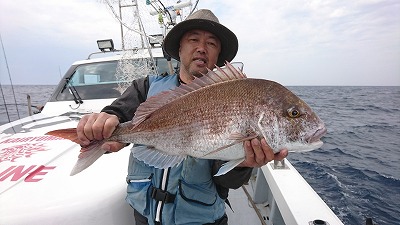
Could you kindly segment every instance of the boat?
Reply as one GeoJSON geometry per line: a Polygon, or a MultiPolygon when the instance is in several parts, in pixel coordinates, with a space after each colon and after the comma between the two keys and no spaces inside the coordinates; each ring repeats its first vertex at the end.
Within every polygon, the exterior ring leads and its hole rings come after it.
{"type": "MultiPolygon", "coordinates": [[[[74,176],[69,175],[79,153],[80,146],[68,140],[46,135],[48,131],[59,129],[76,127],[79,120],[83,115],[94,112],[98,112],[121,94],[121,82],[116,75],[121,61],[139,61],[143,59],[151,59],[151,73],[170,73],[178,66],[178,62],[165,57],[159,45],[151,45],[151,53],[146,48],[116,51],[111,40],[100,40],[98,43],[101,51],[91,55],[86,59],[73,63],[60,82],[41,112],[0,126],[0,224],[12,225],[25,224],[134,224],[133,210],[125,201],[127,184],[126,178],[130,147],[126,147],[117,153],[107,154],[99,159],[89,168],[74,176]],[[126,51],[136,51],[129,58],[125,56],[126,51]]],[[[232,208],[226,207],[230,225],[242,224],[295,225],[338,225],[343,224],[340,220],[286,158],[279,162],[271,162],[261,168],[256,168],[249,182],[236,190],[230,190],[229,199],[232,208]]]]}

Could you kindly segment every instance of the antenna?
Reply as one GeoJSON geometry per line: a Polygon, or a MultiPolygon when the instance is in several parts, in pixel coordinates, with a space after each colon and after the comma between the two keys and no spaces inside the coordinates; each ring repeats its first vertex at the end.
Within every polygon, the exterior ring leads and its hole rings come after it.
{"type": "MultiPolygon", "coordinates": [[[[17,103],[15,93],[11,76],[10,70],[9,68],[7,59],[4,46],[3,43],[2,36],[0,32],[0,40],[4,57],[8,74],[9,75],[9,79],[13,95],[15,105],[18,117],[19,120],[20,118],[20,114],[19,112],[17,103]]],[[[7,105],[5,101],[4,95],[3,93],[3,97],[7,114],[9,120],[10,122],[10,119],[7,108],[7,105]]]]}

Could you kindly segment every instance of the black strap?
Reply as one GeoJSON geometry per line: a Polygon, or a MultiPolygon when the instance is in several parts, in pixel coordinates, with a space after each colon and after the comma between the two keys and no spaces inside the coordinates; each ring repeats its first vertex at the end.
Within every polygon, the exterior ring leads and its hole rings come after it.
{"type": "Polygon", "coordinates": [[[226,214],[224,214],[221,218],[217,220],[213,223],[208,223],[203,225],[228,225],[228,218],[226,214]]]}
{"type": "Polygon", "coordinates": [[[159,201],[161,201],[165,203],[173,203],[175,199],[176,195],[170,193],[159,188],[152,187],[151,193],[151,197],[156,200],[159,201]]]}
{"type": "Polygon", "coordinates": [[[234,211],[229,200],[228,199],[227,197],[225,200],[225,202],[229,207],[232,211],[233,213],[234,211]]]}

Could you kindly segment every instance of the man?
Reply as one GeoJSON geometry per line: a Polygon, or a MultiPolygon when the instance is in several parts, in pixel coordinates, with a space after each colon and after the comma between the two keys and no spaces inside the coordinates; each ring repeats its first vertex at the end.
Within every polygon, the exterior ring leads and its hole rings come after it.
{"type": "MultiPolygon", "coordinates": [[[[137,225],[152,224],[227,224],[224,202],[229,188],[238,188],[250,178],[252,167],[260,167],[274,159],[280,160],[287,156],[287,150],[280,151],[276,156],[264,140],[253,139],[244,143],[244,149],[246,153],[246,160],[227,174],[217,177],[213,176],[223,163],[217,160],[198,159],[189,157],[176,167],[165,169],[156,169],[134,158],[131,153],[129,163],[127,180],[128,184],[126,201],[133,207],[137,225]]],[[[136,80],[132,84],[122,96],[106,107],[101,112],[85,116],[80,121],[77,128],[78,136],[84,146],[92,140],[101,140],[110,136],[119,123],[131,120],[139,104],[149,97],[166,90],[171,89],[183,83],[189,83],[196,77],[201,76],[216,65],[222,66],[225,61],[231,61],[236,55],[238,48],[238,42],[235,34],[227,28],[219,23],[217,18],[210,10],[198,10],[173,28],[164,39],[163,50],[172,57],[180,61],[180,67],[179,74],[166,76],[152,76],[136,80]]],[[[117,151],[127,145],[123,143],[107,142],[101,147],[106,151],[117,151]]]]}

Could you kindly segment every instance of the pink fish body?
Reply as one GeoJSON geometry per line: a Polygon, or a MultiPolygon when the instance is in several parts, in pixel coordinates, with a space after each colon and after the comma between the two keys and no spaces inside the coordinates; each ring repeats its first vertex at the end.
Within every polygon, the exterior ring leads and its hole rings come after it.
{"type": "MultiPolygon", "coordinates": [[[[275,82],[261,79],[246,78],[244,74],[227,64],[225,68],[220,68],[215,72],[211,71],[201,78],[197,78],[187,85],[182,85],[173,90],[164,92],[150,98],[140,105],[132,121],[120,124],[108,140],[139,144],[143,146],[132,149],[135,157],[156,168],[165,168],[177,165],[188,156],[206,159],[215,159],[229,161],[226,165],[221,168],[217,175],[224,174],[242,162],[245,156],[243,146],[243,141],[258,137],[265,138],[270,147],[276,152],[285,148],[291,151],[310,151],[318,148],[323,145],[319,138],[327,132],[324,124],[305,102],[281,85],[275,82]]],[[[83,152],[71,174],[79,172],[88,166],[104,153],[99,148],[103,142],[97,142],[87,151],[83,152]]],[[[48,134],[64,137],[66,132],[53,131],[48,134]]]]}

